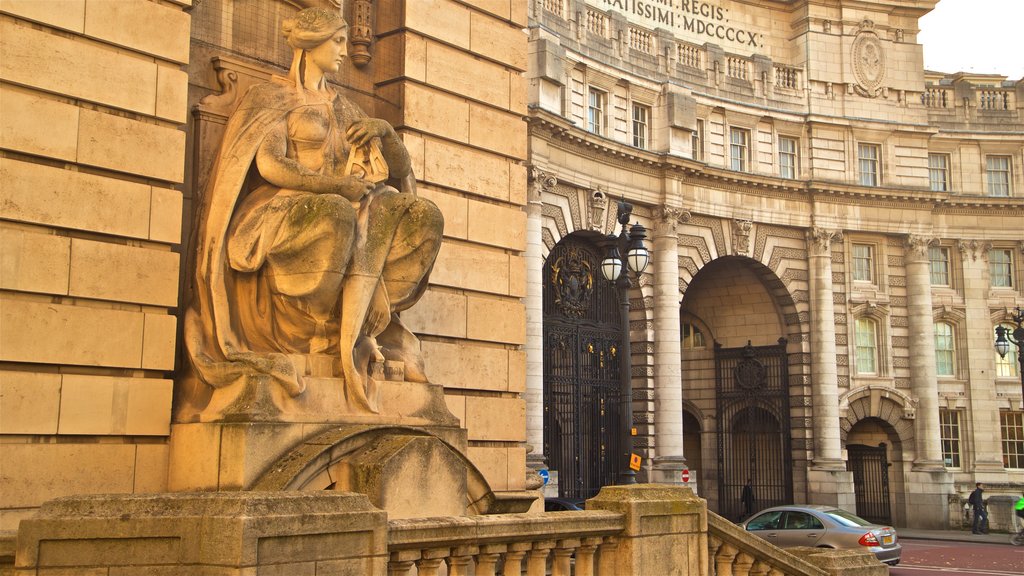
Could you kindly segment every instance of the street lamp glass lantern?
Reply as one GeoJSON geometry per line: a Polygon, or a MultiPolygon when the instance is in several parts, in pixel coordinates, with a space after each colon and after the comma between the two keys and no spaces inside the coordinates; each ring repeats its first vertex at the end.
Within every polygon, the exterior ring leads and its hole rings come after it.
{"type": "Polygon", "coordinates": [[[1009,342],[1006,337],[1006,328],[1002,326],[996,326],[996,336],[995,349],[1001,358],[1005,358],[1010,349],[1009,342]]]}
{"type": "Polygon", "coordinates": [[[623,263],[619,256],[618,250],[614,244],[610,243],[605,257],[601,263],[601,267],[602,273],[606,280],[613,282],[617,280],[622,271],[623,263]]]}
{"type": "Polygon", "coordinates": [[[630,269],[639,274],[645,270],[649,262],[649,252],[644,244],[644,239],[646,236],[646,231],[644,227],[638,223],[632,226],[629,234],[630,240],[630,245],[627,254],[627,259],[630,269]]]}

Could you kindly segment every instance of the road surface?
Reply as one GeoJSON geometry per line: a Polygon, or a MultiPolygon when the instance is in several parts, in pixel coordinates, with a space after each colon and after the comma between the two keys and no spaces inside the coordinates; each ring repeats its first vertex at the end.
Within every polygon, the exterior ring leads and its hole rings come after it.
{"type": "Polygon", "coordinates": [[[954,574],[958,576],[1021,576],[1024,572],[1024,547],[1009,546],[1007,535],[1007,543],[1003,544],[926,540],[900,539],[903,548],[901,564],[890,569],[890,576],[950,576],[954,574]]]}

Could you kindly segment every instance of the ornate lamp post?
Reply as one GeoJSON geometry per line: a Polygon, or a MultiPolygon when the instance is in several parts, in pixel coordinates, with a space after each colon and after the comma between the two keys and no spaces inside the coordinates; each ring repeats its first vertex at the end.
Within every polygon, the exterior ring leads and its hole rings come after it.
{"type": "Polygon", "coordinates": [[[1005,358],[1010,349],[1011,343],[1017,346],[1018,372],[1021,378],[1022,396],[1022,401],[1024,401],[1024,353],[1022,353],[1022,344],[1024,344],[1024,311],[1018,306],[1010,316],[1011,321],[1017,324],[1015,329],[1011,332],[1000,324],[995,327],[996,334],[995,349],[1001,358],[1005,358]]]}
{"type": "Polygon", "coordinates": [[[629,309],[628,290],[632,283],[630,274],[637,278],[647,267],[649,260],[649,252],[643,242],[646,235],[646,229],[637,222],[627,229],[633,206],[623,200],[618,203],[617,221],[622,225],[618,236],[608,235],[606,243],[606,255],[601,264],[603,277],[616,286],[620,305],[620,316],[622,329],[620,345],[620,367],[621,425],[624,436],[622,444],[623,453],[619,479],[619,484],[636,484],[635,471],[630,467],[633,449],[632,428],[631,346],[629,324],[629,309]],[[625,262],[620,255],[625,254],[625,262]]]}

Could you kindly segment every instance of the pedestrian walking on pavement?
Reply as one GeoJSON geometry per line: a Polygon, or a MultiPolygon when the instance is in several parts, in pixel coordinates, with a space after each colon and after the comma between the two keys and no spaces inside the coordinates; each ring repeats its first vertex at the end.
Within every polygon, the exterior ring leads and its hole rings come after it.
{"type": "Polygon", "coordinates": [[[969,495],[968,502],[972,508],[973,519],[972,522],[972,534],[988,534],[988,518],[983,497],[983,483],[977,482],[975,490],[969,495]]]}

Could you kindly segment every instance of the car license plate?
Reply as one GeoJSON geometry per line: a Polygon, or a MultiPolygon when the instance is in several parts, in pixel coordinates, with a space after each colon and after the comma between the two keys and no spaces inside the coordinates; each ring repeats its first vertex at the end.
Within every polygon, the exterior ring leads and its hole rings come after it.
{"type": "Polygon", "coordinates": [[[893,544],[894,538],[892,535],[886,535],[884,536],[883,537],[883,545],[889,545],[893,544]]]}

